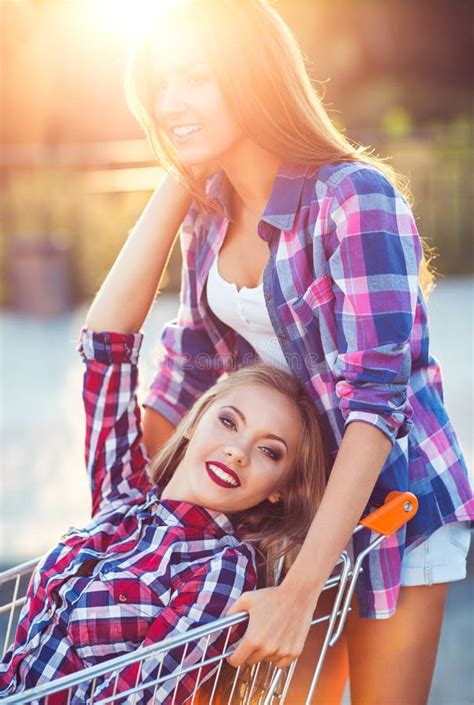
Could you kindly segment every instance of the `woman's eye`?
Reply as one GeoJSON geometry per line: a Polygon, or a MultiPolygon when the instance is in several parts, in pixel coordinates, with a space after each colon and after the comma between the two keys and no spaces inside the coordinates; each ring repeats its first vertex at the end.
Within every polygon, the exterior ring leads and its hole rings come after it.
{"type": "Polygon", "coordinates": [[[273,460],[277,461],[281,458],[281,454],[278,452],[268,447],[261,447],[261,448],[265,453],[267,455],[273,460]]]}
{"type": "Polygon", "coordinates": [[[188,78],[188,82],[192,84],[193,85],[199,85],[203,83],[207,80],[207,75],[201,74],[193,74],[195,75],[190,75],[188,78]]]}
{"type": "Polygon", "coordinates": [[[232,429],[236,429],[236,425],[232,419],[228,417],[224,416],[219,416],[219,419],[223,425],[227,428],[232,429]]]}

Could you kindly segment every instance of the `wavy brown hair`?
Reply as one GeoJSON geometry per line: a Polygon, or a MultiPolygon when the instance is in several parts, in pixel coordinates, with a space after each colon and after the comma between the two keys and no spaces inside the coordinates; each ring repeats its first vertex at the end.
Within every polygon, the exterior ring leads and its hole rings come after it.
{"type": "MultiPolygon", "coordinates": [[[[322,102],[316,82],[310,79],[302,49],[287,24],[267,0],[174,0],[159,4],[159,8],[131,51],[126,70],[125,87],[129,107],[143,129],[154,152],[164,168],[177,176],[188,188],[203,211],[221,210],[217,202],[206,194],[205,187],[194,178],[192,170],[181,162],[171,140],[157,122],[153,110],[154,89],[150,52],[158,31],[164,33],[169,25],[189,27],[199,36],[224,98],[245,135],[259,146],[283,160],[318,168],[326,164],[347,161],[365,162],[381,171],[410,203],[412,199],[407,178],[396,172],[386,159],[379,158],[371,148],[352,143],[331,121],[322,102]]],[[[420,283],[426,294],[432,288],[434,277],[428,265],[433,253],[422,239],[424,255],[420,270],[420,283]]]]}
{"type": "Polygon", "coordinates": [[[254,507],[232,516],[238,537],[255,546],[258,558],[257,563],[260,587],[274,584],[280,558],[302,544],[324,492],[328,471],[328,457],[317,411],[302,382],[295,376],[272,365],[262,363],[239,369],[219,381],[199,398],[178,425],[173,434],[153,458],[148,472],[153,483],[162,487],[167,484],[185,455],[189,437],[208,408],[221,397],[239,387],[260,386],[275,392],[277,403],[279,394],[291,401],[299,412],[301,424],[295,464],[279,488],[284,496],[280,502],[275,503],[265,500],[254,507]]]}

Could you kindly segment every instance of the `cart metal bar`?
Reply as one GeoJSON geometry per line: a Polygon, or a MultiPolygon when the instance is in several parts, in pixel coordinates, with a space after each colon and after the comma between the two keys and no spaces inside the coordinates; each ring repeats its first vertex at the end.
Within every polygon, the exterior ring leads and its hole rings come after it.
{"type": "MultiPolygon", "coordinates": [[[[172,637],[164,641],[141,648],[135,652],[130,652],[87,668],[87,674],[90,680],[106,674],[112,671],[146,659],[151,656],[155,656],[187,643],[191,639],[196,640],[209,635],[216,631],[222,631],[226,628],[234,626],[248,619],[248,612],[239,612],[235,614],[195,628],[186,633],[172,637]]],[[[58,690],[62,690],[80,684],[83,680],[84,676],[81,671],[59,678],[35,688],[35,697],[44,697],[58,690]]],[[[25,692],[9,697],[2,701],[6,705],[25,702],[25,692]]],[[[230,655],[231,651],[225,656],[230,655]]]]}
{"type": "MultiPolygon", "coordinates": [[[[323,621],[329,621],[328,627],[315,668],[313,680],[315,685],[319,677],[334,629],[338,617],[342,617],[342,613],[339,609],[347,582],[351,573],[351,561],[347,552],[343,552],[338,563],[342,563],[342,570],[340,575],[331,577],[337,578],[337,582],[328,580],[325,587],[331,582],[329,587],[333,587],[339,582],[339,588],[335,597],[331,614],[324,617],[312,620],[311,625],[312,626],[323,621]]],[[[298,660],[295,660],[290,666],[282,693],[280,697],[280,705],[284,704],[289,690],[296,666],[298,660]]],[[[306,701],[306,705],[311,701],[312,691],[310,691],[310,695],[306,701]]]]}
{"type": "MultiPolygon", "coordinates": [[[[202,666],[200,666],[198,671],[195,685],[193,691],[192,695],[192,699],[190,705],[194,705],[196,696],[198,690],[199,684],[201,680],[202,666]]],[[[203,654],[203,659],[207,652],[209,645],[210,639],[210,635],[208,635],[206,642],[205,648],[203,654]]],[[[227,639],[224,648],[224,652],[226,649],[228,644],[227,639]]],[[[160,673],[161,671],[161,665],[160,667],[160,673]]],[[[230,635],[230,629],[229,632],[230,635]]]]}
{"type": "MultiPolygon", "coordinates": [[[[74,688],[81,685],[86,687],[88,704],[106,705],[127,699],[127,704],[142,702],[143,696],[153,692],[154,703],[161,684],[169,682],[174,705],[180,705],[177,701],[178,687],[181,678],[192,671],[198,676],[186,701],[193,705],[203,683],[211,687],[211,705],[218,691],[218,684],[224,659],[233,653],[234,647],[228,647],[232,627],[248,620],[248,613],[240,612],[229,617],[223,617],[209,624],[194,628],[185,633],[100,663],[5,698],[4,705],[22,705],[40,702],[48,704],[49,696],[63,691],[69,705],[74,695],[74,688]],[[175,672],[162,675],[163,660],[159,656],[184,645],[185,649],[175,672]],[[133,664],[138,666],[134,685],[118,693],[119,670],[133,664]],[[198,662],[186,665],[186,655],[190,642],[206,639],[206,645],[198,662]],[[211,635],[226,630],[227,634],[222,652],[212,657],[207,656],[211,635]],[[102,681],[101,676],[112,675],[113,694],[102,698],[95,693],[102,681]],[[145,660],[153,657],[160,661],[150,675],[145,668],[145,660]],[[203,669],[210,667],[211,671],[202,677],[203,669]]],[[[376,537],[357,558],[355,564],[345,551],[336,565],[336,572],[326,582],[322,590],[337,589],[331,613],[312,620],[311,625],[324,623],[328,624],[305,703],[310,705],[327,652],[340,636],[345,624],[364,559],[390,535],[412,517],[417,508],[417,498],[409,493],[391,493],[385,504],[367,517],[356,527],[354,534],[364,529],[373,532],[376,537]]],[[[231,690],[226,705],[232,705],[236,693],[243,695],[245,703],[256,702],[260,705],[284,705],[290,690],[298,659],[287,668],[281,670],[271,664],[257,664],[247,673],[238,668],[228,686],[231,690]]],[[[26,598],[19,595],[21,578],[33,572],[41,558],[25,562],[0,574],[0,586],[11,580],[6,592],[11,598],[8,604],[0,607],[0,616],[10,610],[5,645],[6,649],[14,623],[14,610],[22,605],[26,598]]],[[[285,563],[281,560],[279,565],[281,578],[285,563]]]]}
{"type": "MultiPolygon", "coordinates": [[[[9,615],[8,621],[2,654],[2,659],[6,651],[9,642],[11,629],[13,621],[14,611],[12,608],[9,615]]],[[[20,583],[21,575],[17,575],[15,579],[14,589],[12,602],[15,604],[17,600],[17,597],[20,583]]]]}
{"type": "Polygon", "coordinates": [[[1,572],[0,575],[0,584],[10,579],[14,578],[18,575],[23,575],[28,573],[32,571],[42,558],[42,556],[35,558],[30,560],[24,563],[1,572]]]}
{"type": "Polygon", "coordinates": [[[343,597],[351,566],[351,560],[345,551],[342,556],[344,562],[343,571],[341,576],[340,587],[336,596],[329,623],[325,636],[318,661],[314,671],[312,680],[309,689],[305,705],[310,705],[313,697],[328,648],[336,642],[340,635],[342,630],[338,630],[338,633],[334,633],[338,616],[340,613],[339,623],[344,624],[348,612],[350,608],[350,602],[345,601],[343,609],[339,613],[339,608],[343,597]]]}
{"type": "Polygon", "coordinates": [[[331,639],[329,646],[333,646],[341,635],[345,624],[355,590],[357,580],[359,575],[362,571],[362,563],[365,557],[375,548],[384,541],[386,537],[383,535],[378,537],[367,546],[358,556],[354,565],[352,578],[351,580],[345,597],[340,619],[335,632],[331,639]]]}
{"type": "Polygon", "coordinates": [[[2,659],[8,648],[15,610],[23,605],[26,601],[26,596],[18,597],[18,593],[21,577],[32,572],[41,559],[41,557],[30,560],[24,563],[6,570],[0,573],[0,587],[10,581],[14,581],[13,592],[12,599],[6,604],[0,606],[0,615],[9,613],[8,621],[6,629],[3,635],[3,645],[0,640],[2,659]]]}
{"type": "MultiPolygon", "coordinates": [[[[91,681],[125,666],[142,661],[148,658],[170,650],[218,631],[222,631],[246,620],[249,615],[245,612],[240,612],[229,617],[225,617],[212,623],[195,628],[186,633],[143,648],[136,652],[131,652],[88,668],[73,674],[67,675],[24,692],[9,696],[1,701],[6,705],[18,705],[30,702],[33,695],[35,699],[45,697],[52,694],[81,684],[86,679],[91,681]]],[[[221,654],[199,662],[198,666],[201,668],[222,661],[233,653],[235,648],[231,648],[221,654]]],[[[134,688],[115,694],[97,702],[97,705],[105,705],[134,692],[134,688]]],[[[177,677],[175,673],[148,681],[141,685],[141,689],[151,687],[157,683],[160,684],[177,677]]],[[[180,669],[179,676],[184,675],[196,669],[196,663],[180,669]]],[[[312,620],[311,625],[320,624],[330,620],[330,614],[312,620]]]]}
{"type": "Polygon", "coordinates": [[[26,601],[26,597],[22,597],[11,601],[11,602],[5,605],[1,606],[0,607],[0,614],[2,614],[10,611],[13,613],[15,609],[23,605],[26,601]]]}

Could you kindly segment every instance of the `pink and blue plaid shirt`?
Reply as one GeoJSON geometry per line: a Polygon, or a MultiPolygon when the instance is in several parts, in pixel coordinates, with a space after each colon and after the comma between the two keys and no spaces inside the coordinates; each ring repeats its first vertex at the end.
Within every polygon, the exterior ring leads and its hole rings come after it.
{"type": "MultiPolygon", "coordinates": [[[[368,508],[381,504],[389,490],[409,490],[418,496],[420,510],[413,520],[380,548],[370,553],[358,590],[363,616],[389,617],[396,608],[404,547],[417,545],[444,523],[474,519],[474,504],[460,447],[444,408],[440,366],[430,353],[426,308],[418,281],[422,246],[411,210],[403,198],[379,171],[366,164],[347,162],[316,169],[282,162],[257,230],[259,236],[269,244],[269,260],[264,272],[263,287],[268,314],[291,371],[302,379],[320,413],[333,458],[336,454],[346,426],[356,420],[377,426],[394,444],[373,491],[368,508]]],[[[176,425],[200,393],[209,388],[222,373],[257,360],[255,352],[245,340],[216,317],[208,307],[205,279],[224,239],[231,214],[230,184],[223,170],[207,182],[208,195],[221,203],[227,216],[200,212],[193,202],[180,231],[183,260],[181,299],[177,318],[166,325],[162,335],[164,352],[146,403],[176,425]]],[[[357,553],[365,546],[370,537],[363,531],[355,536],[357,553]]]]}
{"type": "MultiPolygon", "coordinates": [[[[0,696],[15,693],[173,636],[222,617],[243,592],[255,588],[256,578],[253,548],[237,539],[228,516],[184,501],[160,500],[158,488],[152,488],[146,473],[146,461],[140,425],[140,412],[136,398],[138,352],[142,341],[139,334],[124,335],[83,331],[79,348],[86,365],[83,393],[86,413],[86,460],[92,495],[92,521],[85,529],[71,529],[40,563],[32,577],[13,643],[0,664],[0,696]]],[[[156,689],[152,685],[139,696],[139,703],[184,703],[192,692],[198,675],[192,671],[181,677],[174,701],[173,695],[177,679],[172,677],[156,689]]],[[[176,673],[185,647],[143,661],[142,673],[143,681],[176,673]]],[[[106,698],[136,686],[137,664],[123,668],[115,686],[115,674],[96,680],[95,697],[106,698]]],[[[91,686],[78,686],[70,702],[65,692],[49,696],[48,705],[85,705],[91,686]]],[[[198,663],[206,647],[207,636],[189,645],[182,665],[198,663]]],[[[211,635],[205,658],[222,654],[226,633],[211,635]]],[[[246,625],[238,625],[231,634],[230,645],[241,637],[246,625]]],[[[217,668],[209,665],[201,670],[201,681],[210,676],[217,668]]],[[[122,704],[130,699],[118,698],[122,704]]]]}

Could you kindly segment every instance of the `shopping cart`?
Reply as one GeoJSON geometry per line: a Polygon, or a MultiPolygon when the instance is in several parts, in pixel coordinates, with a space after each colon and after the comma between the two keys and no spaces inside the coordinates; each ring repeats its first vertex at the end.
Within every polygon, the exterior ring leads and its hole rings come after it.
{"type": "MultiPolygon", "coordinates": [[[[222,670],[230,667],[223,662],[235,650],[228,647],[232,628],[248,619],[245,611],[190,630],[186,633],[114,658],[17,694],[6,697],[2,702],[6,705],[54,705],[58,702],[70,705],[78,688],[87,686],[87,705],[129,705],[154,702],[158,705],[162,700],[157,698],[163,684],[171,679],[173,685],[166,701],[173,705],[182,705],[177,696],[180,680],[193,671],[194,691],[185,699],[186,705],[272,705],[285,703],[298,660],[284,670],[263,662],[248,669],[235,669],[230,681],[227,675],[224,695],[221,678],[222,670]],[[94,696],[95,686],[112,673],[116,676],[115,689],[119,672],[134,663],[137,671],[134,685],[127,690],[115,691],[107,697],[94,696]],[[213,634],[225,635],[224,649],[218,656],[207,657],[205,645],[199,663],[185,664],[188,645],[204,638],[207,646],[213,634]],[[146,664],[152,658],[155,664],[158,657],[179,648],[181,655],[179,666],[173,674],[155,673],[151,681],[146,674],[146,664]]],[[[417,498],[411,493],[391,492],[387,497],[384,504],[359,522],[354,533],[364,530],[371,532],[368,545],[353,562],[347,551],[343,552],[334,572],[326,583],[324,589],[336,591],[331,613],[313,620],[312,624],[327,624],[323,642],[320,650],[306,697],[306,705],[311,703],[328,648],[334,645],[342,633],[363,561],[367,555],[414,516],[418,507],[417,498]]],[[[16,624],[20,610],[26,599],[24,595],[28,581],[39,559],[35,559],[0,574],[0,619],[7,621],[1,654],[5,652],[16,624]]]]}

